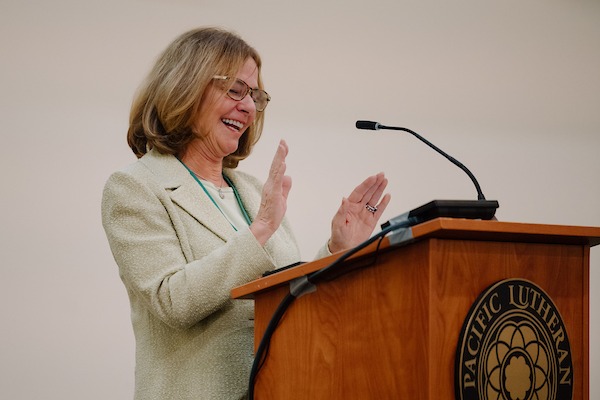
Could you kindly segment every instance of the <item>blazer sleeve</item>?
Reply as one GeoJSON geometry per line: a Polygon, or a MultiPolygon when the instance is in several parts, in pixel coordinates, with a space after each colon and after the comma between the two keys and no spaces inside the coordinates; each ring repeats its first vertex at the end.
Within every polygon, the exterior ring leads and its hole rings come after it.
{"type": "Polygon", "coordinates": [[[229,292],[232,288],[257,278],[265,271],[275,267],[272,259],[256,240],[248,228],[241,230],[225,241],[198,223],[198,231],[201,235],[203,256],[194,260],[179,215],[180,211],[171,201],[166,191],[125,172],[117,172],[110,177],[104,188],[102,204],[103,225],[115,260],[119,267],[120,275],[130,294],[143,303],[148,310],[165,323],[172,327],[187,328],[207,317],[231,301],[229,292]]]}

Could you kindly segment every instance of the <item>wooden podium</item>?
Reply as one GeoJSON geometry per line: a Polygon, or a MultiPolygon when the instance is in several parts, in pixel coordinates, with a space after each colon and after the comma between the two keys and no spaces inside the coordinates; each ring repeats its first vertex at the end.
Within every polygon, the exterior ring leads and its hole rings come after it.
{"type": "MultiPolygon", "coordinates": [[[[532,282],[546,293],[559,311],[568,335],[572,370],[556,371],[555,376],[538,368],[536,381],[529,390],[545,390],[542,383],[544,375],[572,383],[572,399],[589,399],[589,248],[600,243],[600,228],[512,223],[505,222],[439,218],[416,226],[409,230],[389,235],[378,245],[374,243],[350,258],[326,279],[316,285],[316,291],[298,297],[285,314],[272,338],[266,361],[256,379],[255,399],[449,399],[462,397],[455,389],[455,366],[461,330],[472,307],[482,293],[496,282],[516,278],[532,282]]],[[[290,282],[325,267],[338,258],[338,254],[264,277],[232,290],[233,298],[253,298],[255,302],[255,350],[275,309],[290,289],[290,282]]],[[[539,311],[548,316],[548,307],[539,306],[539,311]]],[[[556,329],[556,321],[548,321],[548,327],[556,329]]],[[[559,333],[554,333],[554,339],[559,345],[559,333]]],[[[557,356],[564,361],[564,352],[557,356]]]]}

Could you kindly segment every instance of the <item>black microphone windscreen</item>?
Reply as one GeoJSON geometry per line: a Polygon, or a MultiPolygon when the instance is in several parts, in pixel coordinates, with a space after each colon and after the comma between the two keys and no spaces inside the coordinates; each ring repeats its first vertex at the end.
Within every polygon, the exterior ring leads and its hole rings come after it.
{"type": "Polygon", "coordinates": [[[360,129],[369,130],[378,130],[379,128],[379,123],[371,121],[359,120],[357,121],[356,122],[356,128],[360,129]]]}

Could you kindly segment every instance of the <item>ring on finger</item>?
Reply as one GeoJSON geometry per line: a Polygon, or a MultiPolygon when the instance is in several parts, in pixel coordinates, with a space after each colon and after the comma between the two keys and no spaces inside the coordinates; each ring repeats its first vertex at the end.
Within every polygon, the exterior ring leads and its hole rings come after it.
{"type": "Polygon", "coordinates": [[[369,212],[374,213],[377,211],[377,207],[375,206],[373,206],[368,203],[366,203],[365,207],[369,212]]]}

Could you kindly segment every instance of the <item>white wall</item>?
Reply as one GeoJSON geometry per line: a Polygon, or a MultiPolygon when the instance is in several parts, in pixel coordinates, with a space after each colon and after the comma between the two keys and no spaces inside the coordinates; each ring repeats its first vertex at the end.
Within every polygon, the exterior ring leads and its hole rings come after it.
{"type": "MultiPolygon", "coordinates": [[[[499,218],[505,221],[600,226],[598,175],[600,171],[600,2],[592,0],[462,1],[404,0],[338,1],[78,0],[30,1],[0,0],[0,172],[2,179],[0,230],[1,272],[0,397],[8,399],[127,399],[132,397],[134,342],[129,320],[129,305],[100,224],[100,195],[108,174],[134,160],[125,142],[129,106],[133,93],[157,55],[177,34],[200,25],[218,25],[236,30],[263,54],[265,83],[274,100],[269,107],[264,135],[254,155],[240,167],[264,179],[278,139],[285,138],[291,147],[287,168],[294,180],[288,214],[295,226],[305,258],[310,258],[327,236],[328,222],[340,201],[363,177],[382,170],[387,173],[393,198],[384,220],[435,198],[474,198],[475,192],[466,176],[409,135],[397,133],[367,133],[353,129],[355,119],[372,119],[413,128],[465,163],[477,176],[487,197],[500,200],[499,218]]],[[[600,250],[593,248],[591,275],[591,399],[600,398],[600,295],[600,250]]]]}

